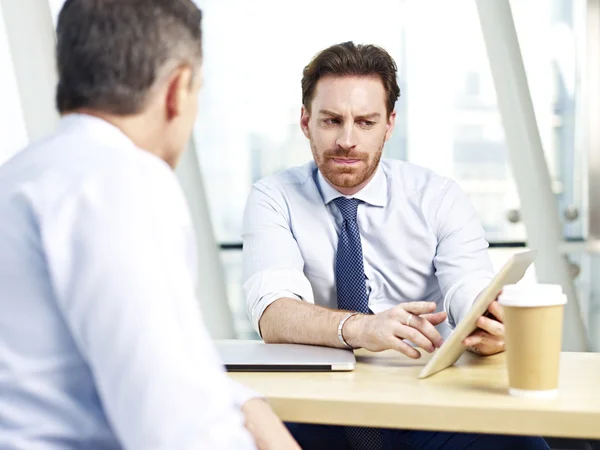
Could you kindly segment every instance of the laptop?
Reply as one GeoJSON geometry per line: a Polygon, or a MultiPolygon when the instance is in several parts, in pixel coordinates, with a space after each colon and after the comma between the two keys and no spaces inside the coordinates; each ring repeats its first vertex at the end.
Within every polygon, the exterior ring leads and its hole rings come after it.
{"type": "Polygon", "coordinates": [[[243,371],[266,372],[272,371],[287,372],[349,371],[355,368],[356,360],[354,354],[351,350],[317,346],[296,344],[269,344],[256,340],[226,340],[214,340],[218,354],[228,371],[243,371]]]}

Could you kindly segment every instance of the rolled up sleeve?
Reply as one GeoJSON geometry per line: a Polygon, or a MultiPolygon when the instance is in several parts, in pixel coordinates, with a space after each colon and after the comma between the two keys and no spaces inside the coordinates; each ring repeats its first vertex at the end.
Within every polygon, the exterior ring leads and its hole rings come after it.
{"type": "Polygon", "coordinates": [[[256,331],[260,333],[259,322],[266,308],[275,301],[281,298],[291,298],[314,303],[313,291],[309,281],[303,273],[304,261],[291,229],[286,203],[282,193],[259,182],[253,187],[246,204],[243,229],[243,285],[248,315],[256,331]]]}

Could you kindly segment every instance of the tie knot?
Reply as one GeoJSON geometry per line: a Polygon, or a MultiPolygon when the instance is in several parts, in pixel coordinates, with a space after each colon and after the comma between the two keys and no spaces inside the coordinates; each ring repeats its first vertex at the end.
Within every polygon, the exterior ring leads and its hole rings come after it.
{"type": "Polygon", "coordinates": [[[357,216],[357,211],[358,205],[360,201],[354,198],[350,199],[345,197],[339,197],[333,200],[336,205],[340,211],[345,221],[346,220],[356,220],[357,216]]]}

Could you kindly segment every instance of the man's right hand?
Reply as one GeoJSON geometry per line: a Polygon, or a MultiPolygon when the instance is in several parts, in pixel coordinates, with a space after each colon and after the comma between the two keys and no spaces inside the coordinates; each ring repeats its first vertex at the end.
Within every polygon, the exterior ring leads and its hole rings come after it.
{"type": "Polygon", "coordinates": [[[446,321],[447,314],[443,312],[435,312],[436,304],[432,302],[411,302],[402,304],[383,312],[372,315],[357,315],[352,317],[344,324],[343,335],[347,343],[353,347],[360,348],[375,352],[391,349],[396,350],[415,360],[421,357],[420,352],[402,340],[407,339],[419,347],[430,353],[442,345],[443,339],[434,326],[446,321]]]}

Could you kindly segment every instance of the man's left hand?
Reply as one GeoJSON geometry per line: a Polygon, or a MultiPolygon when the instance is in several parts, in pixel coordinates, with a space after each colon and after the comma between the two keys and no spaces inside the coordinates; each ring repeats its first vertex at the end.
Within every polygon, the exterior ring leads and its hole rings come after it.
{"type": "Polygon", "coordinates": [[[483,356],[487,356],[499,353],[505,350],[505,328],[503,323],[504,319],[504,314],[503,309],[497,301],[492,302],[488,308],[488,315],[481,316],[477,321],[477,329],[462,342],[467,346],[469,351],[483,356]]]}

